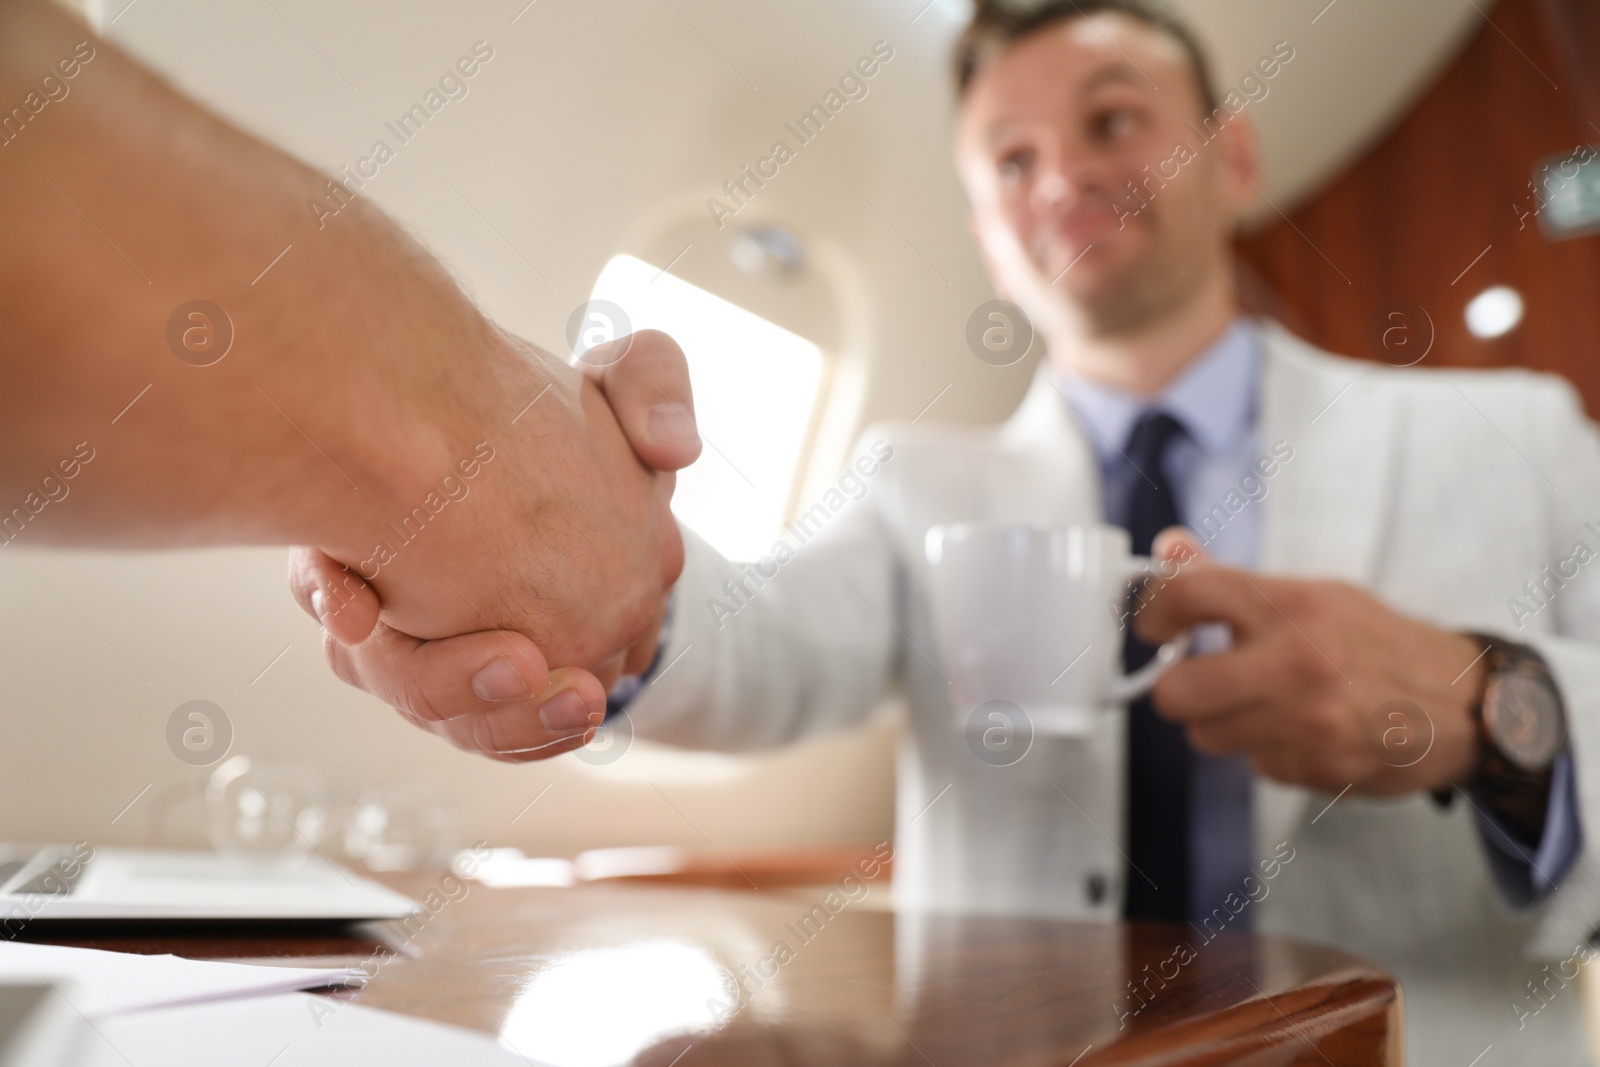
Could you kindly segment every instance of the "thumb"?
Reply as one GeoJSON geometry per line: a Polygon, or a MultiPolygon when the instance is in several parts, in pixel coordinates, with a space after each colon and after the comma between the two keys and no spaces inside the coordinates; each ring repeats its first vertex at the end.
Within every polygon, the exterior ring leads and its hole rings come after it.
{"type": "Polygon", "coordinates": [[[686,359],[679,345],[665,333],[646,329],[592,350],[580,365],[597,382],[640,461],[655,470],[672,471],[688,466],[700,455],[702,444],[697,427],[686,359]]]}
{"type": "Polygon", "coordinates": [[[340,644],[353,645],[366,640],[378,623],[381,606],[376,591],[353,570],[315,547],[292,548],[289,558],[289,581],[292,593],[303,609],[317,619],[340,644]]]}
{"type": "Polygon", "coordinates": [[[1158,562],[1172,562],[1181,567],[1194,562],[1205,562],[1210,560],[1194,532],[1184,525],[1175,525],[1164,529],[1157,534],[1152,545],[1151,556],[1158,562]]]}

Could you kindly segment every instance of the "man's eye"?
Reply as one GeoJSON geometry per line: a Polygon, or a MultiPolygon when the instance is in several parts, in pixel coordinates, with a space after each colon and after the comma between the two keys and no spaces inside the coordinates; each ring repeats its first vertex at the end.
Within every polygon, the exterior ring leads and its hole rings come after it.
{"type": "Polygon", "coordinates": [[[1092,119],[1092,128],[1095,135],[1102,140],[1112,140],[1129,135],[1138,127],[1138,116],[1133,110],[1125,108],[1116,108],[1099,113],[1092,119]]]}
{"type": "Polygon", "coordinates": [[[999,161],[998,168],[1003,177],[1010,179],[1016,179],[1025,174],[1031,166],[1033,159],[1033,153],[1026,149],[1017,149],[1002,154],[999,161]]]}

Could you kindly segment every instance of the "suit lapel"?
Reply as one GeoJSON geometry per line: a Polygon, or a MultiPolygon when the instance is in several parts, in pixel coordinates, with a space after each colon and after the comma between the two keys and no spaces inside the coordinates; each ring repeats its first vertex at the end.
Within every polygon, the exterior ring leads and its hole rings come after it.
{"type": "MultiPolygon", "coordinates": [[[[1268,320],[1259,323],[1265,352],[1261,386],[1261,434],[1263,451],[1270,454],[1276,443],[1294,450],[1273,480],[1264,507],[1260,570],[1268,574],[1323,576],[1369,585],[1375,576],[1393,502],[1395,472],[1399,464],[1401,408],[1392,389],[1382,388],[1381,370],[1319,351],[1268,320]]],[[[1091,446],[1045,364],[1041,364],[1021,405],[1000,431],[1000,445],[1007,458],[990,489],[995,518],[1065,522],[1103,522],[1099,478],[1091,446]]]]}
{"type": "Polygon", "coordinates": [[[996,483],[992,488],[995,518],[1048,521],[1058,523],[1096,523],[1104,520],[1099,476],[1091,448],[1045,363],[1036,372],[1031,386],[1017,410],[999,432],[999,446],[1005,460],[995,473],[996,483]]]}
{"type": "Polygon", "coordinates": [[[1271,493],[1264,501],[1261,571],[1271,574],[1329,577],[1366,585],[1374,581],[1393,504],[1395,472],[1399,465],[1401,407],[1393,389],[1382,388],[1382,370],[1324,353],[1295,338],[1275,323],[1260,323],[1265,352],[1262,387],[1262,447],[1270,455],[1274,448],[1293,448],[1292,456],[1270,482],[1271,493]]]}

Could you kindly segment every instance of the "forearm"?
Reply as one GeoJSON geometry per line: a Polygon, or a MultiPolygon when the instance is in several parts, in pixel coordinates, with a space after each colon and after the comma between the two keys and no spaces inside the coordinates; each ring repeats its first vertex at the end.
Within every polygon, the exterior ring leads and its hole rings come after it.
{"type": "Polygon", "coordinates": [[[639,736],[681,745],[731,751],[766,748],[860,725],[887,694],[896,668],[895,628],[878,610],[894,610],[894,574],[891,554],[866,514],[837,515],[835,528],[794,548],[794,534],[781,538],[793,552],[748,563],[730,561],[685,527],[685,564],[674,592],[673,618],[662,645],[660,666],[627,711],[639,736]]]}
{"type": "Polygon", "coordinates": [[[67,94],[8,126],[0,151],[0,193],[8,207],[7,237],[0,247],[0,349],[7,385],[0,398],[7,438],[0,460],[0,507],[20,501],[84,441],[95,456],[70,484],[72,501],[29,524],[29,541],[117,543],[309,542],[359,552],[382,522],[413,503],[471,449],[484,407],[497,402],[505,366],[528,370],[444,273],[379,214],[355,198],[335,217],[317,220],[307,202],[328,199],[326,178],[198,108],[46,1],[0,2],[0,107],[23,106],[48,71],[67,94]],[[169,341],[169,321],[181,304],[210,300],[231,320],[233,339],[225,357],[213,364],[169,341]],[[67,80],[58,65],[65,56],[77,59],[77,76],[67,80]]]}

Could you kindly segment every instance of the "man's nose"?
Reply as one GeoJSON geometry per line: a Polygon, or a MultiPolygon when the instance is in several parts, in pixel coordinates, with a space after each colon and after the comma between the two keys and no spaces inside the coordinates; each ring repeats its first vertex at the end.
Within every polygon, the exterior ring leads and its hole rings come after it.
{"type": "Polygon", "coordinates": [[[1032,197],[1035,210],[1051,210],[1058,209],[1070,198],[1071,192],[1067,177],[1057,168],[1047,168],[1041,174],[1034,187],[1032,197]]]}
{"type": "Polygon", "coordinates": [[[1037,212],[1052,213],[1070,206],[1082,197],[1092,181],[1082,165],[1071,160],[1058,151],[1041,155],[1031,196],[1033,209],[1037,212]]]}

